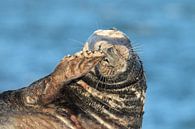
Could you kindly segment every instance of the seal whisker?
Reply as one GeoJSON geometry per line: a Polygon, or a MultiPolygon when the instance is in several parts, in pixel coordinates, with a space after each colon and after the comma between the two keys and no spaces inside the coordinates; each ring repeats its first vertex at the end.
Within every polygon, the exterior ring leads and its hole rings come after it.
{"type": "Polygon", "coordinates": [[[74,44],[79,45],[80,50],[83,46],[83,42],[75,39],[69,38],[68,40],[73,42],[74,44]]]}
{"type": "Polygon", "coordinates": [[[132,49],[135,51],[140,54],[140,52],[143,52],[143,45],[138,43],[134,43],[133,45],[132,43],[132,49]]]}

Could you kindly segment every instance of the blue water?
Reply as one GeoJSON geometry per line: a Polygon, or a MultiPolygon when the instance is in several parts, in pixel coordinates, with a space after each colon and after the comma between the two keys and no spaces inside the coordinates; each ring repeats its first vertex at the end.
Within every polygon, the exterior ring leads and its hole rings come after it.
{"type": "Polygon", "coordinates": [[[35,80],[50,73],[59,61],[64,55],[71,54],[81,49],[82,45],[93,31],[100,28],[104,29],[108,28],[115,27],[125,32],[131,39],[134,47],[140,55],[144,63],[148,84],[147,97],[143,125],[143,129],[195,129],[195,81],[194,77],[195,69],[195,0],[145,0],[141,1],[123,0],[109,0],[105,1],[97,0],[35,0],[7,0],[5,1],[1,0],[0,3],[0,77],[0,91],[15,89],[28,85],[35,80]]]}

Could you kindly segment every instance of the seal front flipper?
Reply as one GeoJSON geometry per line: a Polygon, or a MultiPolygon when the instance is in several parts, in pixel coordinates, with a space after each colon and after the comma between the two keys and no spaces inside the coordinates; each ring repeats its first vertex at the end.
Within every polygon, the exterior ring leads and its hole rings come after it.
{"type": "Polygon", "coordinates": [[[29,87],[22,89],[21,94],[23,101],[25,106],[39,106],[48,104],[55,100],[60,90],[64,85],[64,84],[69,82],[74,79],[76,79],[80,77],[85,75],[87,73],[96,65],[101,61],[104,56],[105,55],[101,52],[97,51],[81,51],[81,52],[74,54],[76,55],[64,57],[61,62],[60,62],[52,73],[44,78],[37,81],[31,84],[29,87]]]}

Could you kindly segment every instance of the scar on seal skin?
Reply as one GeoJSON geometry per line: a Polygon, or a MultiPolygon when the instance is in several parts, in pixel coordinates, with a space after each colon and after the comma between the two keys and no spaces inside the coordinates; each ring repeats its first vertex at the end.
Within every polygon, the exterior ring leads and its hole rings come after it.
{"type": "Polygon", "coordinates": [[[64,57],[60,63],[51,74],[33,83],[28,87],[13,91],[7,91],[0,94],[0,128],[5,129],[35,129],[39,128],[44,129],[140,129],[142,124],[144,101],[145,100],[146,84],[142,62],[131,46],[129,38],[123,33],[115,29],[110,29],[108,30],[97,30],[91,35],[85,44],[82,51],[69,57],[64,57]]]}

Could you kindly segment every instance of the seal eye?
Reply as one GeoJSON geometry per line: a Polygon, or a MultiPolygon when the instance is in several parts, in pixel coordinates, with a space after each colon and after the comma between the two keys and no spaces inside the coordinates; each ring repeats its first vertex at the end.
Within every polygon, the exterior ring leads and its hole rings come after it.
{"type": "Polygon", "coordinates": [[[104,62],[109,63],[109,59],[108,58],[104,58],[103,61],[106,61],[104,62]]]}

